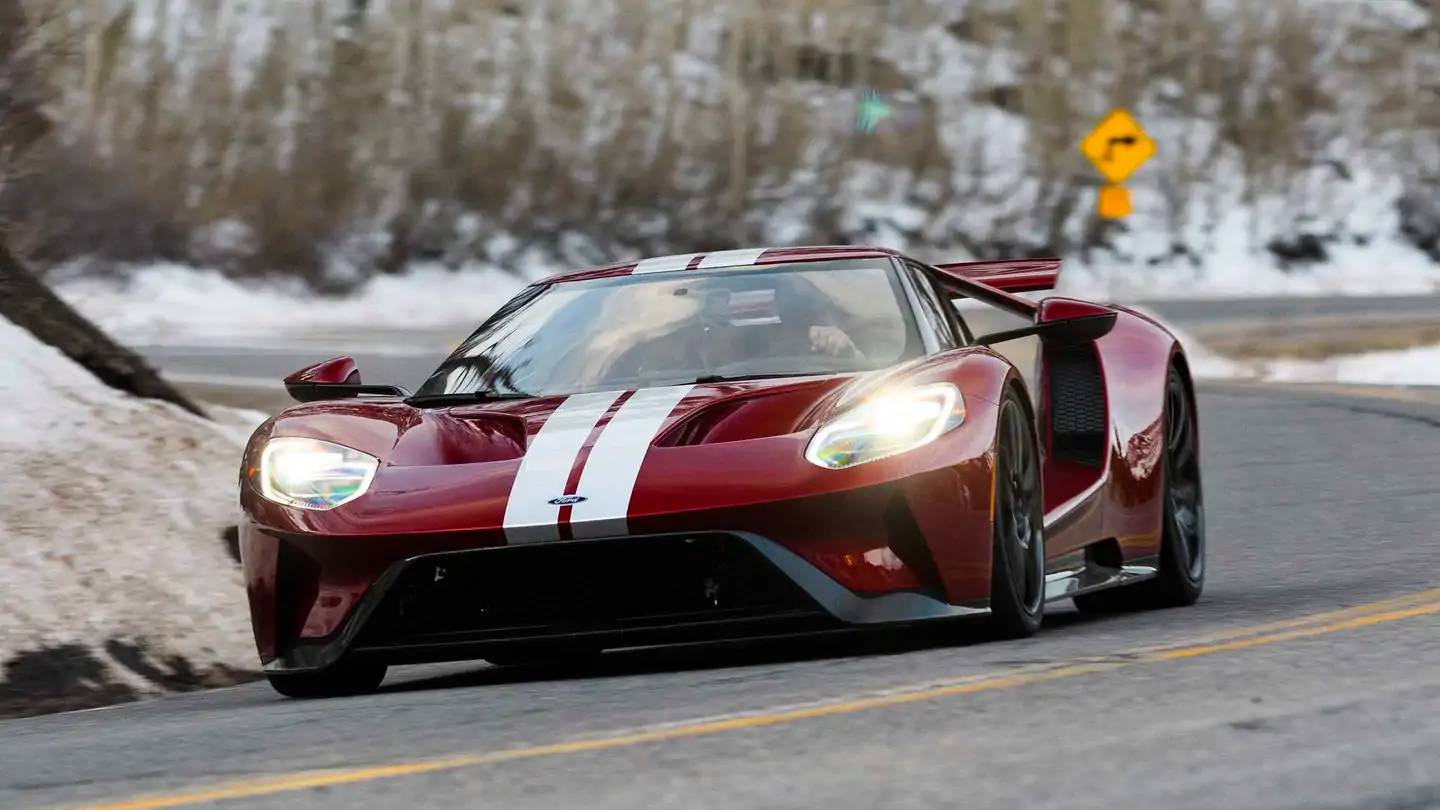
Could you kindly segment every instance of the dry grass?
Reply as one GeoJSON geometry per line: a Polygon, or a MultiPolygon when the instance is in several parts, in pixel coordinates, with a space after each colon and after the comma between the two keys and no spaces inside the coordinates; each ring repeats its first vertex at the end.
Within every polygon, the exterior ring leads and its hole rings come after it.
{"type": "Polygon", "coordinates": [[[1272,324],[1229,324],[1211,329],[1195,329],[1194,334],[1209,349],[1235,360],[1284,359],[1317,360],[1335,356],[1384,351],[1395,351],[1440,344],[1440,326],[1430,318],[1396,319],[1367,321],[1324,319],[1312,324],[1300,323],[1272,324]]]}
{"type": "Polygon", "coordinates": [[[1307,200],[1328,146],[1367,147],[1423,166],[1416,144],[1440,143],[1440,24],[1414,35],[1356,25],[1331,2],[1284,0],[967,0],[961,13],[924,0],[557,0],[375,1],[365,18],[336,16],[334,0],[250,0],[277,23],[270,29],[235,24],[235,0],[137,0],[117,15],[105,0],[68,0],[74,9],[38,32],[46,41],[84,39],[81,53],[50,65],[65,137],[46,179],[15,189],[3,212],[12,224],[41,234],[34,247],[42,256],[191,257],[240,273],[293,272],[321,284],[346,284],[355,277],[323,271],[326,256],[343,255],[363,274],[395,270],[412,259],[508,258],[485,241],[499,231],[557,250],[570,261],[597,261],[620,252],[703,249],[756,241],[827,241],[857,236],[837,202],[863,195],[912,203],[930,215],[914,236],[929,244],[963,246],[974,252],[1070,252],[1105,237],[1087,210],[1095,179],[1074,146],[1107,108],[1125,105],[1166,120],[1166,158],[1155,172],[1176,239],[1208,203],[1192,191],[1225,160],[1238,161],[1249,199],[1307,200]],[[862,89],[919,93],[911,122],[867,136],[853,131],[853,104],[862,89]],[[227,220],[248,225],[246,237],[226,246],[202,237],[227,220]],[[936,84],[937,60],[947,53],[970,64],[936,84]],[[944,216],[961,204],[995,211],[982,221],[944,216]],[[776,234],[781,219],[802,227],[776,234]]]}

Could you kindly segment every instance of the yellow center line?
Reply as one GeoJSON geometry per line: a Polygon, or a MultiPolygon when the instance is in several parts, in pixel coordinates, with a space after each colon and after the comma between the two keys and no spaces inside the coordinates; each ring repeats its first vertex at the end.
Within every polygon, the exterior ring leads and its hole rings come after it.
{"type": "Polygon", "coordinates": [[[1366,603],[1346,608],[1306,615],[1301,617],[1248,626],[1176,642],[1147,646],[1131,650],[1131,654],[1140,654],[1194,646],[1265,634],[1307,626],[1329,624],[1363,614],[1373,614],[1433,601],[1440,601],[1440,589],[1433,589],[1384,600],[1366,603]]]}
{"type": "Polygon", "coordinates": [[[551,756],[600,751],[794,723],[800,721],[1011,688],[1154,663],[1180,660],[1318,636],[1426,615],[1440,614],[1440,589],[1401,598],[1233,632],[1230,639],[1213,637],[1186,644],[1132,651],[1128,657],[1078,659],[1071,662],[1024,669],[1007,674],[963,680],[920,690],[761,714],[680,724],[606,737],[524,747],[406,763],[269,776],[185,792],[89,806],[80,810],[154,810],[227,800],[251,798],[551,756]]]}

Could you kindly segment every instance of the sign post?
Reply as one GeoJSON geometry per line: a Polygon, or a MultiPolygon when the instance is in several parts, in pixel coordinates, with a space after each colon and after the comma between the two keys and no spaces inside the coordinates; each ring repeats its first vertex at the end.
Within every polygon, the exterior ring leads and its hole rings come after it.
{"type": "Polygon", "coordinates": [[[1129,215],[1132,209],[1129,189],[1120,184],[1155,155],[1156,145],[1127,111],[1118,108],[1105,117],[1080,144],[1081,151],[1109,183],[1100,189],[1097,201],[1098,216],[1108,219],[1119,219],[1129,215]]]}

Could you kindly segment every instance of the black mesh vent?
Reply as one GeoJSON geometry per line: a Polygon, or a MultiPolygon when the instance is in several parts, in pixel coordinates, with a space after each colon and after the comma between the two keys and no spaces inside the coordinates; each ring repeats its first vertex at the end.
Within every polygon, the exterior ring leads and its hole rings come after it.
{"type": "Polygon", "coordinates": [[[1098,360],[1091,346],[1047,350],[1047,361],[1051,438],[1054,456],[1060,460],[1099,465],[1103,459],[1107,425],[1103,379],[1098,360]]]}

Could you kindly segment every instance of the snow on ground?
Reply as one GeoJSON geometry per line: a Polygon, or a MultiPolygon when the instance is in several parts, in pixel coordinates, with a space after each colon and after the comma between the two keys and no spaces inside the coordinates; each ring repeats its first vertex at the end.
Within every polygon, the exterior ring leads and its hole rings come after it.
{"type": "MultiPolygon", "coordinates": [[[[220,542],[219,531],[237,519],[237,460],[249,432],[266,417],[255,412],[219,411],[213,424],[166,404],[135,398],[108,388],[56,350],[4,319],[0,319],[0,466],[0,625],[0,664],[22,654],[74,645],[90,649],[99,660],[112,663],[103,646],[114,641],[141,647],[155,663],[181,658],[200,674],[218,665],[246,671],[257,668],[241,575],[220,542]]],[[[112,664],[111,675],[142,693],[155,686],[112,664]]]]}
{"type": "Polygon", "coordinates": [[[1290,270],[1281,269],[1270,256],[1259,255],[1244,242],[1243,223],[1238,221],[1217,233],[1212,248],[1199,266],[1176,262],[1161,265],[1070,262],[1062,281],[1066,293],[1119,300],[1228,299],[1263,297],[1422,295],[1440,294],[1440,264],[1397,237],[1379,237],[1369,244],[1328,244],[1329,261],[1290,270]]]}
{"type": "Polygon", "coordinates": [[[1369,385],[1409,385],[1440,386],[1440,346],[1429,346],[1397,351],[1384,351],[1332,357],[1317,361],[1301,360],[1273,360],[1260,362],[1249,374],[1272,382],[1335,383],[1369,385]]]}
{"type": "MultiPolygon", "coordinates": [[[[1167,322],[1167,327],[1184,346],[1195,377],[1203,379],[1243,379],[1282,383],[1336,383],[1362,385],[1440,386],[1440,346],[1335,356],[1319,360],[1280,359],[1235,361],[1219,355],[1182,329],[1167,322]]],[[[1146,311],[1152,317],[1158,317],[1155,313],[1146,311]]]]}
{"type": "Polygon", "coordinates": [[[388,330],[455,324],[477,324],[518,291],[539,271],[510,273],[491,267],[473,267],[453,272],[437,266],[419,266],[404,275],[376,277],[351,296],[327,298],[302,291],[297,284],[242,285],[213,270],[168,264],[137,268],[124,284],[100,278],[80,278],[55,285],[61,296],[117,339],[133,345],[175,343],[224,343],[238,339],[261,341],[332,328],[361,327],[388,330]]]}

